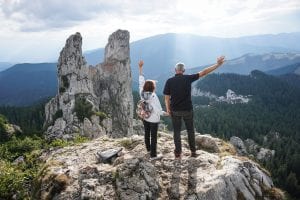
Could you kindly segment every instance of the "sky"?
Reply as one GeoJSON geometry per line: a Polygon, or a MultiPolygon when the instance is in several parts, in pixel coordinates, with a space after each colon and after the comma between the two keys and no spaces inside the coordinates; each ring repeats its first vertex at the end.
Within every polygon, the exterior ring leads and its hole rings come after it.
{"type": "Polygon", "coordinates": [[[104,47],[110,34],[118,29],[127,29],[130,33],[130,42],[135,41],[158,34],[171,33],[186,33],[204,36],[227,37],[237,37],[249,35],[268,34],[276,34],[284,32],[300,32],[300,0],[0,0],[0,62],[52,62],[58,59],[59,53],[68,37],[76,32],[80,32],[83,38],[83,51],[90,50],[104,47]]]}

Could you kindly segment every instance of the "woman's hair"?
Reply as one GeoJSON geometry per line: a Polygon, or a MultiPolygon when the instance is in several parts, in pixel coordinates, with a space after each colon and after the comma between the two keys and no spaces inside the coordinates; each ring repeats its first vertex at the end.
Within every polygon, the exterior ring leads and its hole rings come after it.
{"type": "Polygon", "coordinates": [[[148,80],[146,81],[145,82],[143,87],[143,91],[148,92],[154,92],[155,88],[155,84],[154,81],[150,80],[148,80]]]}

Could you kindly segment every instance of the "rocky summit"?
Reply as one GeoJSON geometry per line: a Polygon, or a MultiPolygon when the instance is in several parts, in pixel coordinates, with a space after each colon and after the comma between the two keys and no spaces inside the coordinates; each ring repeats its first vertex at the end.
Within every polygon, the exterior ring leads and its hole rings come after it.
{"type": "Polygon", "coordinates": [[[197,158],[191,158],[185,136],[183,140],[183,155],[181,160],[174,159],[173,148],[173,140],[171,134],[159,131],[158,144],[158,150],[164,157],[158,160],[150,160],[144,145],[143,136],[139,135],[115,139],[105,136],[79,145],[52,150],[43,154],[42,159],[46,162],[34,189],[36,199],[108,199],[136,200],[151,199],[170,199],[237,200],[244,199],[248,200],[263,199],[268,200],[283,199],[282,192],[275,188],[268,172],[261,168],[258,164],[247,158],[237,156],[232,145],[221,140],[207,135],[197,135],[197,158]],[[98,153],[111,149],[119,149],[122,148],[122,152],[109,163],[99,161],[98,153]]]}
{"type": "Polygon", "coordinates": [[[89,137],[91,141],[73,146],[61,148],[53,148],[44,152],[40,158],[44,165],[38,176],[32,189],[33,199],[54,199],[59,200],[78,199],[102,199],[141,200],[154,199],[223,200],[250,200],[261,199],[266,200],[283,199],[283,194],[279,189],[275,188],[268,172],[255,162],[243,156],[230,144],[209,135],[196,134],[197,157],[190,157],[186,136],[183,136],[183,157],[179,159],[174,159],[172,134],[166,131],[165,127],[161,126],[164,130],[158,134],[158,150],[164,157],[154,160],[150,158],[144,147],[143,126],[141,121],[133,119],[133,102],[131,85],[132,79],[130,66],[129,31],[118,30],[111,35],[105,48],[104,62],[93,66],[89,66],[82,55],[82,37],[78,32],[67,39],[65,47],[61,51],[57,67],[59,88],[58,94],[45,105],[46,120],[44,125],[46,129],[45,135],[49,140],[58,139],[74,139],[77,135],[89,137]]]}
{"type": "Polygon", "coordinates": [[[105,49],[104,62],[94,66],[89,66],[82,54],[82,38],[79,32],[70,36],[67,40],[65,46],[60,53],[57,66],[59,91],[57,95],[46,104],[45,109],[46,117],[45,128],[47,128],[46,137],[51,140],[56,138],[67,139],[71,139],[77,134],[93,138],[100,137],[99,133],[117,137],[125,136],[132,134],[133,102],[131,87],[132,82],[130,64],[129,35],[129,31],[118,30],[111,35],[105,49]]]}

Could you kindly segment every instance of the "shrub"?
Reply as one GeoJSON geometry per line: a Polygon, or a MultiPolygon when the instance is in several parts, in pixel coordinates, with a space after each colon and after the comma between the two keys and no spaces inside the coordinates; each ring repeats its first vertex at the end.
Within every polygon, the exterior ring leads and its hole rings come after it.
{"type": "Polygon", "coordinates": [[[28,198],[28,194],[24,186],[24,182],[26,175],[26,173],[20,170],[13,166],[9,163],[4,161],[0,161],[0,199],[11,199],[15,194],[17,197],[17,199],[23,199],[27,196],[28,198]]]}
{"type": "Polygon", "coordinates": [[[105,119],[108,118],[107,114],[103,112],[99,111],[98,112],[94,112],[94,115],[98,116],[100,118],[100,122],[101,121],[105,119]]]}
{"type": "Polygon", "coordinates": [[[61,139],[56,139],[52,141],[49,145],[49,147],[62,147],[71,146],[77,144],[83,143],[88,141],[88,138],[80,135],[79,134],[77,135],[72,139],[74,140],[69,140],[69,141],[61,139]]]}
{"type": "Polygon", "coordinates": [[[129,138],[123,138],[125,139],[121,139],[119,142],[119,144],[127,149],[132,149],[133,143],[133,141],[129,138]]]}
{"type": "Polygon", "coordinates": [[[64,93],[69,86],[69,81],[67,77],[68,76],[62,76],[61,78],[62,86],[60,86],[59,91],[59,93],[64,93]]]}
{"type": "Polygon", "coordinates": [[[56,112],[53,116],[53,122],[55,122],[55,120],[62,117],[63,115],[63,113],[61,109],[57,110],[56,112]]]}
{"type": "Polygon", "coordinates": [[[5,159],[9,161],[12,161],[18,157],[31,152],[31,151],[41,149],[43,145],[42,144],[43,142],[41,138],[37,137],[29,137],[21,138],[11,137],[13,138],[9,141],[5,143],[0,145],[0,157],[1,159],[5,159]]]}
{"type": "Polygon", "coordinates": [[[82,136],[78,134],[78,135],[75,136],[74,141],[75,144],[78,144],[86,142],[89,140],[87,137],[82,136]]]}
{"type": "Polygon", "coordinates": [[[60,87],[59,89],[59,93],[63,93],[67,90],[63,87],[60,87]]]}
{"type": "Polygon", "coordinates": [[[56,139],[52,141],[51,142],[49,146],[52,147],[64,147],[69,145],[69,142],[65,140],[61,139],[56,139]]]}
{"type": "Polygon", "coordinates": [[[62,76],[61,75],[62,80],[61,78],[63,85],[64,88],[68,88],[69,86],[69,81],[66,75],[62,76]]]}
{"type": "Polygon", "coordinates": [[[8,123],[8,122],[5,116],[1,114],[0,115],[0,127],[3,126],[5,126],[3,125],[8,123]]]}
{"type": "Polygon", "coordinates": [[[9,141],[0,145],[0,199],[30,199],[30,186],[33,180],[37,175],[37,173],[40,167],[38,159],[41,153],[41,151],[43,140],[38,137],[35,136],[31,137],[18,138],[14,137],[9,141]],[[19,156],[24,156],[24,162],[16,164],[11,163],[19,156]]]}
{"type": "Polygon", "coordinates": [[[80,122],[83,122],[84,118],[90,118],[94,113],[92,109],[93,107],[94,106],[83,97],[75,97],[75,104],[74,111],[75,111],[78,118],[80,122]]]}
{"type": "Polygon", "coordinates": [[[6,127],[8,122],[6,118],[4,118],[6,117],[0,114],[0,142],[8,140],[9,137],[7,133],[6,127]]]}

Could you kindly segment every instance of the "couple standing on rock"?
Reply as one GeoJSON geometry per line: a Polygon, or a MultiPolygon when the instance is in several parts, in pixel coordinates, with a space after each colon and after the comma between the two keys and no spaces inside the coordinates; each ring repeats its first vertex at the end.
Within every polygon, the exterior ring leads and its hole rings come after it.
{"type": "Polygon", "coordinates": [[[181,130],[182,118],[185,123],[188,135],[188,141],[191,152],[191,157],[196,157],[195,138],[193,119],[193,108],[191,98],[191,85],[193,82],[215,70],[224,63],[226,57],[222,56],[217,59],[217,63],[195,74],[189,75],[184,75],[185,70],[185,66],[182,62],[175,65],[175,76],[168,79],[165,84],[163,92],[165,96],[166,113],[163,111],[159,100],[155,92],[156,84],[154,80],[145,80],[143,73],[143,66],[144,62],[142,60],[138,62],[139,68],[139,90],[141,99],[146,100],[152,109],[150,116],[143,119],[145,134],[145,143],[147,151],[150,153],[151,160],[159,159],[163,155],[157,155],[157,135],[158,125],[160,121],[160,115],[169,116],[171,117],[174,131],[174,135],[173,135],[175,147],[174,154],[176,159],[180,159],[182,151],[181,144],[181,136],[180,134],[181,130]]]}

